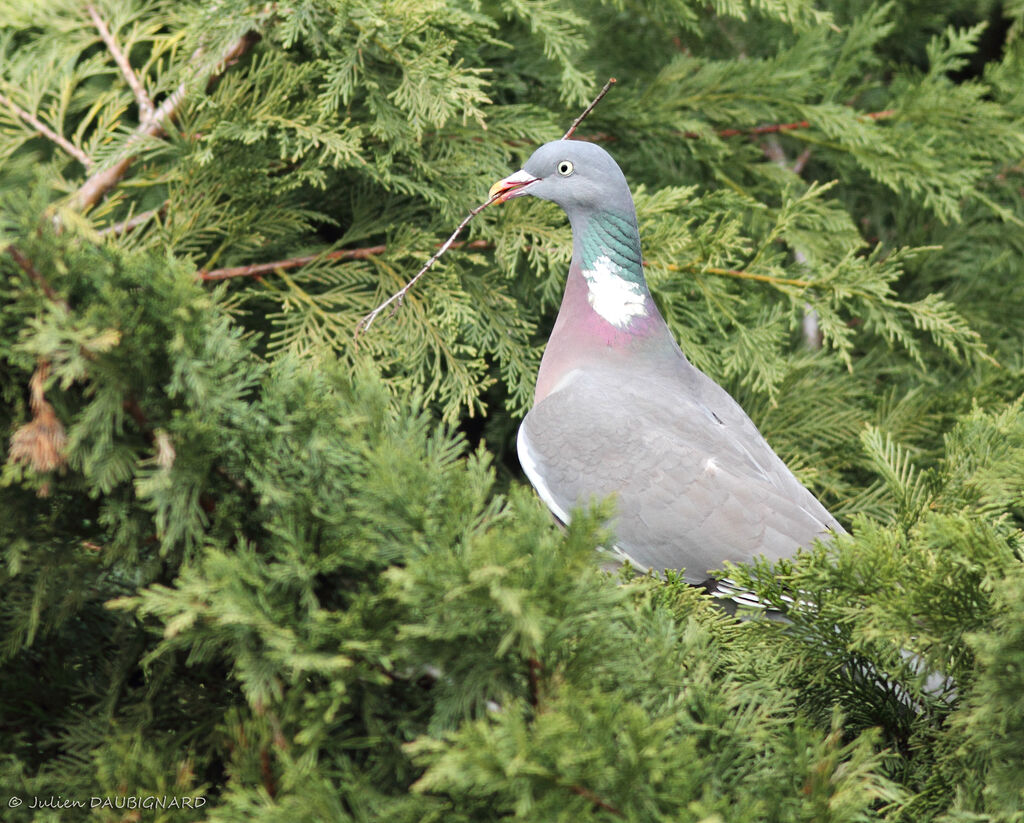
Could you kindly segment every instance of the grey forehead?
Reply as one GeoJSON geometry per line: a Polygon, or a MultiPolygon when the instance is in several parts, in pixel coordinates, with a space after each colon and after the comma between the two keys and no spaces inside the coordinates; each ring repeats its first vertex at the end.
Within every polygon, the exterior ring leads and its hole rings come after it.
{"type": "Polygon", "coordinates": [[[616,163],[606,151],[596,144],[571,140],[558,140],[547,143],[536,150],[524,166],[524,170],[539,177],[543,177],[562,160],[568,160],[575,164],[585,164],[590,168],[599,171],[617,169],[616,163]]]}

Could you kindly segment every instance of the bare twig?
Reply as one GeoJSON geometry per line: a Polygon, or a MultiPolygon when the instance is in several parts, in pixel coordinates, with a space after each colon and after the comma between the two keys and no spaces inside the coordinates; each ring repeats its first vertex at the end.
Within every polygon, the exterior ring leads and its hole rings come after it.
{"type": "Polygon", "coordinates": [[[37,132],[57,145],[89,170],[93,165],[93,161],[84,151],[56,132],[32,114],[16,104],[9,98],[0,93],[0,103],[6,107],[30,126],[37,132]]]}
{"type": "Polygon", "coordinates": [[[436,262],[454,243],[456,238],[474,217],[502,196],[502,192],[498,192],[481,205],[471,210],[450,236],[426,262],[423,266],[410,280],[405,286],[382,303],[362,319],[356,328],[356,336],[368,330],[377,317],[388,306],[394,303],[393,313],[400,307],[406,295],[422,275],[426,273],[436,262]]]}
{"type": "MultiPolygon", "coordinates": [[[[130,151],[113,165],[94,174],[84,183],[72,197],[72,205],[79,210],[83,210],[95,204],[112,188],[120,181],[135,158],[137,152],[130,151]]],[[[185,96],[187,88],[184,80],[172,93],[167,96],[153,112],[150,118],[142,122],[129,142],[129,147],[148,137],[163,136],[166,122],[175,115],[185,96]]],[[[220,69],[211,75],[211,80],[251,48],[257,37],[256,32],[248,32],[232,44],[221,57],[218,63],[220,69]]],[[[193,56],[193,62],[203,55],[200,48],[193,56]]]]}
{"type": "Polygon", "coordinates": [[[565,134],[562,139],[567,140],[571,138],[580,124],[593,110],[600,101],[617,82],[616,78],[611,77],[606,83],[598,94],[582,113],[575,119],[565,134]]]}
{"type": "MultiPolygon", "coordinates": [[[[257,277],[283,270],[298,268],[324,260],[343,260],[366,259],[384,254],[388,248],[384,245],[338,250],[322,254],[308,255],[276,261],[201,271],[197,278],[204,281],[215,281],[240,277],[257,277]]],[[[469,250],[483,250],[493,248],[493,244],[482,239],[472,241],[460,241],[449,244],[449,249],[461,248],[469,250]]]]}
{"type": "Polygon", "coordinates": [[[139,77],[130,64],[125,53],[120,47],[110,30],[94,5],[89,3],[86,7],[94,25],[107,47],[134,95],[139,109],[139,118],[141,122],[145,122],[152,116],[154,107],[153,102],[143,86],[139,77]]]}
{"type": "MultiPolygon", "coordinates": [[[[796,122],[771,124],[742,129],[736,128],[723,129],[715,132],[718,137],[751,136],[791,131],[809,128],[813,125],[808,119],[796,122]]],[[[898,114],[896,110],[891,109],[877,112],[868,112],[858,115],[858,119],[883,120],[898,114]]],[[[603,132],[586,135],[583,139],[593,142],[615,142],[618,138],[614,135],[603,132]]],[[[692,131],[677,131],[671,133],[677,136],[689,139],[699,139],[705,137],[703,133],[692,131]]]]}

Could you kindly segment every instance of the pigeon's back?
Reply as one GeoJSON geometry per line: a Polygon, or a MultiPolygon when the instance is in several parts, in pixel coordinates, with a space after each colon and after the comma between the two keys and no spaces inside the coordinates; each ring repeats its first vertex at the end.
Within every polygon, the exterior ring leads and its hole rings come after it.
{"type": "Polygon", "coordinates": [[[787,557],[842,527],[785,466],[737,403],[724,390],[688,363],[680,353],[673,368],[632,370],[613,364],[570,371],[557,388],[533,407],[522,424],[518,440],[519,457],[531,482],[555,513],[565,521],[574,507],[613,496],[617,514],[611,525],[618,549],[637,566],[658,570],[684,568],[687,581],[701,584],[726,561],[747,562],[762,554],[771,560],[787,557]]]}

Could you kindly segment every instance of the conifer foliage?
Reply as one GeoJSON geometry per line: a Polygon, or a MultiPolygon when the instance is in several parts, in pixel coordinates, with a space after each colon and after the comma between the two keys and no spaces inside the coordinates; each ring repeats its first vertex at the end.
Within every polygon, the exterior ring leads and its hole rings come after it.
{"type": "Polygon", "coordinates": [[[0,486],[0,804],[11,821],[547,821],[1024,821],[1024,2],[788,0],[565,0],[186,2],[0,0],[0,407],[6,444],[0,486]],[[558,303],[571,245],[564,215],[549,204],[525,201],[486,210],[395,311],[356,337],[357,322],[403,283],[489,188],[565,127],[608,75],[620,83],[577,133],[612,150],[634,188],[651,290],[687,355],[737,397],[794,470],[852,531],[789,562],[729,569],[790,620],[737,619],[681,581],[604,572],[597,553],[614,500],[561,532],[522,478],[510,449],[558,303]]]}

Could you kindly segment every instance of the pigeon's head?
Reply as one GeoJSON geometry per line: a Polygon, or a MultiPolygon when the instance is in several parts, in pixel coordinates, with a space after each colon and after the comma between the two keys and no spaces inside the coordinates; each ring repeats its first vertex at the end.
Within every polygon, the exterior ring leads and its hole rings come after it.
{"type": "Polygon", "coordinates": [[[626,179],[616,163],[606,151],[596,144],[571,140],[558,140],[546,144],[537,149],[521,170],[494,184],[490,191],[490,197],[501,194],[496,202],[502,202],[519,196],[530,195],[554,202],[572,216],[578,210],[612,210],[632,212],[632,200],[626,179]]]}

